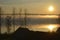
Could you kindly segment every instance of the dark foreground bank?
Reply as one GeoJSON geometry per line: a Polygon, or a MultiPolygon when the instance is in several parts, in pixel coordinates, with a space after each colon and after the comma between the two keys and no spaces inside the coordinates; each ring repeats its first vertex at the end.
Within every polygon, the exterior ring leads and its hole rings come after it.
{"type": "Polygon", "coordinates": [[[20,28],[12,34],[7,35],[9,34],[2,34],[4,35],[0,34],[0,39],[3,40],[60,40],[60,28],[57,28],[59,29],[55,32],[49,33],[51,32],[41,32],[35,31],[31,31],[26,28],[20,28]]]}

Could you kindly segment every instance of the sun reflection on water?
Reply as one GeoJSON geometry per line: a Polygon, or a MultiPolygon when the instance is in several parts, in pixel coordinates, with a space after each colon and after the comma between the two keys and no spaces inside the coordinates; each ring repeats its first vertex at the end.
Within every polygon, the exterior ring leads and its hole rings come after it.
{"type": "Polygon", "coordinates": [[[54,31],[55,33],[58,27],[58,24],[42,24],[40,25],[34,25],[29,27],[28,26],[29,30],[38,31],[49,32],[53,32],[54,31]]]}
{"type": "Polygon", "coordinates": [[[54,32],[52,31],[56,30],[57,26],[55,25],[49,25],[48,28],[50,32],[54,32]]]}

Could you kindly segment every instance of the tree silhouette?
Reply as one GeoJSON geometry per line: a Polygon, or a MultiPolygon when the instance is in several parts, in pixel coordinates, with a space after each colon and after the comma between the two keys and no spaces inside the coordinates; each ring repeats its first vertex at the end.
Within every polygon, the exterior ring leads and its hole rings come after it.
{"type": "Polygon", "coordinates": [[[11,17],[9,16],[6,17],[6,22],[7,32],[9,35],[11,28],[10,30],[11,24],[11,17]]]}
{"type": "Polygon", "coordinates": [[[1,6],[0,9],[0,35],[1,33],[1,15],[2,11],[1,10],[1,6]]]}
{"type": "Polygon", "coordinates": [[[13,31],[15,31],[15,8],[13,8],[13,14],[12,12],[13,20],[13,31]]]}
{"type": "Polygon", "coordinates": [[[19,20],[18,20],[19,21],[19,25],[22,26],[22,19],[21,19],[22,9],[20,9],[20,11],[19,11],[19,20]],[[20,21],[19,20],[20,20],[20,21]]]}
{"type": "Polygon", "coordinates": [[[26,22],[27,24],[26,18],[27,20],[27,14],[26,16],[27,12],[27,9],[25,9],[24,12],[25,12],[25,16],[24,20],[26,20],[24,22],[26,28],[26,22]]]}
{"type": "Polygon", "coordinates": [[[57,22],[59,25],[60,28],[60,15],[59,13],[57,22]]]}

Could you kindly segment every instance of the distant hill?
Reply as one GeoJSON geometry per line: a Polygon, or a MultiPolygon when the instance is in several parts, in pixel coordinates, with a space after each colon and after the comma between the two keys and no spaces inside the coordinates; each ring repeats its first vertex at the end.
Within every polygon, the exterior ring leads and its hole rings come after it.
{"type": "Polygon", "coordinates": [[[26,28],[20,28],[15,32],[13,33],[11,39],[14,40],[60,40],[60,35],[57,31],[56,33],[52,32],[54,33],[44,32],[32,31],[30,31],[26,28]]]}
{"type": "Polygon", "coordinates": [[[9,34],[0,35],[1,40],[60,40],[60,28],[58,28],[57,32],[50,32],[52,33],[48,32],[43,32],[35,31],[31,31],[26,28],[20,28],[12,34],[7,35],[9,34]]]}

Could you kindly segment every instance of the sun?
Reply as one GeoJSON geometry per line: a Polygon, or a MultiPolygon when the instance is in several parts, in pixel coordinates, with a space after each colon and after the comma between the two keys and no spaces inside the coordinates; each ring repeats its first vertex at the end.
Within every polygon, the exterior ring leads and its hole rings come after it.
{"type": "Polygon", "coordinates": [[[54,7],[53,6],[49,6],[48,10],[50,11],[54,11],[54,7]]]}
{"type": "Polygon", "coordinates": [[[53,25],[49,25],[48,28],[51,33],[55,27],[53,25]]]}

